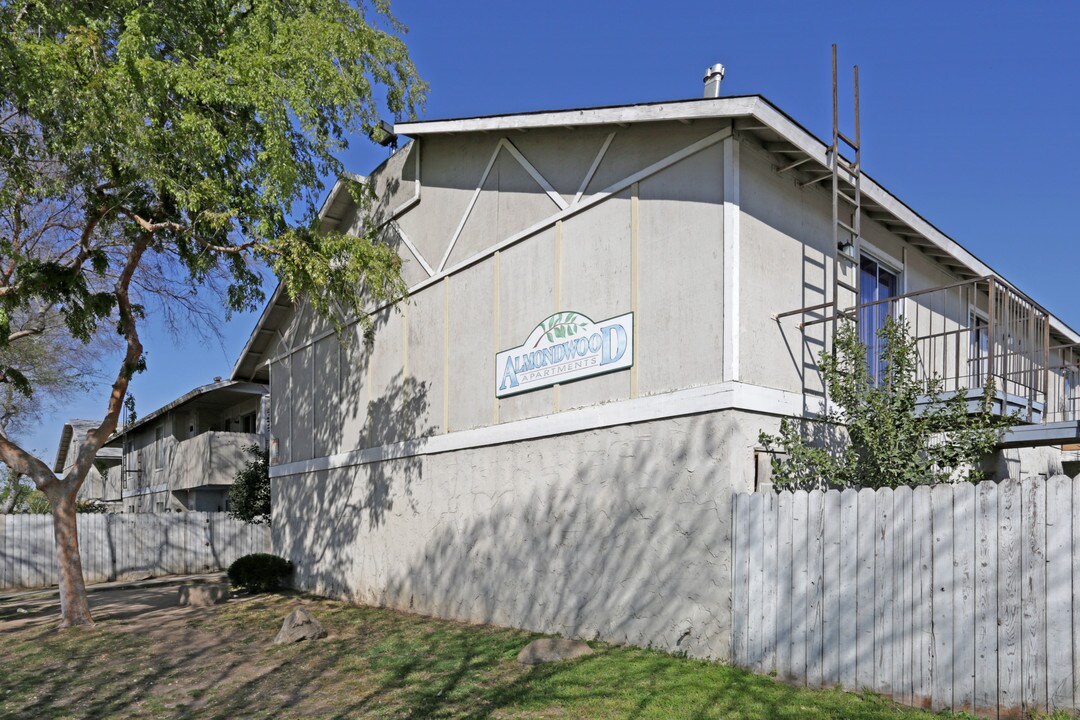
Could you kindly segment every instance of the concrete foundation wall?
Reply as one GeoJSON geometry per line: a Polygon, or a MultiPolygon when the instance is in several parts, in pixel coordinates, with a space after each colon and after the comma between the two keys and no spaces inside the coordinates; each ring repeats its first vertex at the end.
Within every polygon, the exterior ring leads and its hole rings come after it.
{"type": "Polygon", "coordinates": [[[273,479],[274,551],[296,563],[295,581],[300,589],[350,600],[462,620],[507,625],[570,636],[654,646],[699,657],[728,658],[730,610],[730,502],[734,493],[753,489],[753,447],[745,428],[771,422],[736,411],[727,411],[494,446],[407,458],[273,479]]]}

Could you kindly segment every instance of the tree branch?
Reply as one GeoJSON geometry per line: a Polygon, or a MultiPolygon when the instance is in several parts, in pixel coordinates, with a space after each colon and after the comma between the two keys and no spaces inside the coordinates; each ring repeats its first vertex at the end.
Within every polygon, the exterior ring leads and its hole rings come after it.
{"type": "Polygon", "coordinates": [[[130,286],[136,270],[149,245],[151,234],[146,234],[133,243],[124,266],[115,284],[114,289],[119,315],[119,329],[126,342],[126,349],[123,361],[112,387],[104,419],[98,427],[88,432],[86,440],[80,447],[76,461],[64,477],[64,482],[74,482],[76,478],[84,478],[95,460],[98,451],[116,429],[126,393],[132,376],[141,362],[143,349],[138,333],[136,317],[130,298],[130,286]]]}

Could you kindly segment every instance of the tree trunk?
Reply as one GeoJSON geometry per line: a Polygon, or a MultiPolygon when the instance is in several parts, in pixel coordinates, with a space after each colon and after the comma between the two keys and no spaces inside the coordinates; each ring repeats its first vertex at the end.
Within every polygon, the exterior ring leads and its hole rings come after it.
{"type": "Polygon", "coordinates": [[[54,527],[54,534],[58,564],[61,613],[60,629],[75,626],[93,626],[94,622],[90,612],[84,581],[78,542],[76,503],[77,488],[59,487],[54,491],[48,493],[54,527]]]}

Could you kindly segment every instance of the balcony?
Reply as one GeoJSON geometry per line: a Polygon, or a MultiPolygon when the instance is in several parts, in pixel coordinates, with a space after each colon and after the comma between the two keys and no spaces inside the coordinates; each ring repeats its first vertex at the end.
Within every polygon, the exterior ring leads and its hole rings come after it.
{"type": "Polygon", "coordinates": [[[779,314],[776,319],[801,315],[800,330],[846,318],[858,321],[859,335],[868,346],[871,366],[881,351],[875,332],[887,316],[904,318],[914,339],[918,357],[918,380],[939,377],[945,393],[965,393],[973,411],[992,382],[994,413],[1016,416],[1020,423],[1003,436],[1002,447],[1076,443],[1080,435],[1080,346],[1053,327],[1049,313],[1032,300],[994,276],[988,276],[937,287],[898,294],[840,310],[827,303],[779,314]]]}
{"type": "Polygon", "coordinates": [[[169,490],[188,490],[200,487],[230,485],[235,475],[250,459],[243,449],[253,444],[262,446],[263,440],[260,435],[251,433],[208,431],[176,444],[170,462],[165,469],[164,475],[168,480],[169,490]]]}

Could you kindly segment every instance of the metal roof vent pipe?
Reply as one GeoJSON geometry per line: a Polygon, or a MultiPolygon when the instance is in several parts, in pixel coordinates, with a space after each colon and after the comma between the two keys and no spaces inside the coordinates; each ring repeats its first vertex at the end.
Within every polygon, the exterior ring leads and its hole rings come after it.
{"type": "Polygon", "coordinates": [[[705,72],[704,79],[704,98],[715,98],[720,97],[720,87],[726,70],[722,64],[718,63],[708,68],[705,72]]]}

